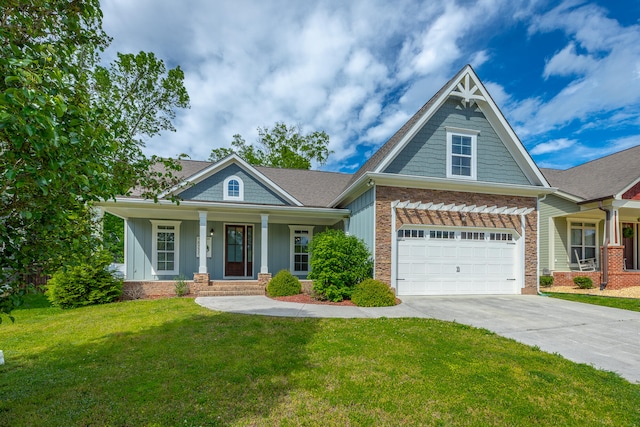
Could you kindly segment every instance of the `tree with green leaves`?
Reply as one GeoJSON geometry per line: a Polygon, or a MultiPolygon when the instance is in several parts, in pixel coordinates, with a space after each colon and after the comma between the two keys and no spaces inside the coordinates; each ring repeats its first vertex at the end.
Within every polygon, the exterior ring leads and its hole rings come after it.
{"type": "Polygon", "coordinates": [[[12,297],[21,283],[21,277],[35,268],[46,273],[53,271],[78,254],[87,253],[94,225],[88,204],[126,194],[134,187],[146,188],[144,196],[152,198],[178,181],[173,172],[180,168],[176,161],[146,156],[142,151],[145,139],[166,130],[173,130],[174,109],[187,107],[189,99],[183,84],[183,74],[179,68],[167,72],[162,61],[151,54],[122,55],[108,68],[98,66],[99,54],[111,41],[102,29],[102,14],[98,0],[4,0],[0,13],[0,193],[0,312],[8,315],[16,304],[12,297]]]}
{"type": "Polygon", "coordinates": [[[310,169],[314,161],[320,165],[324,165],[332,151],[328,148],[330,140],[329,136],[323,131],[316,131],[303,135],[299,126],[289,126],[282,122],[276,122],[273,128],[263,127],[258,127],[258,134],[257,147],[253,145],[248,145],[241,135],[235,134],[230,148],[225,147],[213,149],[209,158],[210,161],[217,161],[231,154],[235,153],[250,164],[282,168],[303,169],[310,169]]]}

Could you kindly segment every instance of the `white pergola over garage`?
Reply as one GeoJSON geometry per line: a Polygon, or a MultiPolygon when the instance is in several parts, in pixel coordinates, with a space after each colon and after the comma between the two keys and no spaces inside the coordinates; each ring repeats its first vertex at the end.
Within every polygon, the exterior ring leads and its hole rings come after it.
{"type": "Polygon", "coordinates": [[[532,212],[533,208],[502,206],[485,206],[414,202],[408,201],[395,201],[391,203],[392,209],[392,285],[396,286],[397,295],[444,295],[467,294],[518,294],[524,283],[524,244],[525,230],[523,225],[519,233],[513,229],[405,224],[396,230],[396,209],[483,214],[516,215],[521,217],[521,224],[524,224],[524,216],[532,212]]]}

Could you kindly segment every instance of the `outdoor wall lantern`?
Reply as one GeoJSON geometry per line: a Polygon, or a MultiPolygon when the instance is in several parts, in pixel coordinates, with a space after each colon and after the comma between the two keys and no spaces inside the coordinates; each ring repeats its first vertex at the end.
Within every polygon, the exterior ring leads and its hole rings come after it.
{"type": "Polygon", "coordinates": [[[214,228],[211,228],[209,232],[210,236],[214,236],[215,231],[214,228]]]}

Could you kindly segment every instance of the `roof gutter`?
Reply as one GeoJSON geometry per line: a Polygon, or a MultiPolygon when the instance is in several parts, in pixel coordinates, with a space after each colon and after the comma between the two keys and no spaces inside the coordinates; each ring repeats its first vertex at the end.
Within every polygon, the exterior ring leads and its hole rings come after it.
{"type": "Polygon", "coordinates": [[[603,208],[602,200],[599,203],[598,209],[604,211],[606,216],[605,223],[605,239],[603,243],[602,270],[602,281],[600,285],[600,290],[604,290],[608,283],[608,248],[610,240],[610,232],[611,210],[603,208]]]}

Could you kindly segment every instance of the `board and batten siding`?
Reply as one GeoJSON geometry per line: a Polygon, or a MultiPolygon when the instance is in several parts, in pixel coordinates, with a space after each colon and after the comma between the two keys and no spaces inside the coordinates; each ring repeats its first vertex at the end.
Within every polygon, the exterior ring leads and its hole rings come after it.
{"type": "Polygon", "coordinates": [[[126,270],[125,274],[127,280],[151,280],[152,244],[152,225],[148,219],[127,219],[125,233],[127,233],[126,239],[127,247],[125,248],[126,258],[126,270]]]}
{"type": "Polygon", "coordinates": [[[558,196],[550,194],[540,201],[539,206],[540,211],[539,248],[540,272],[547,268],[551,271],[570,271],[568,255],[568,223],[565,215],[580,211],[580,208],[573,202],[558,196]]]}
{"type": "Polygon", "coordinates": [[[244,191],[244,198],[241,202],[248,203],[279,205],[284,205],[288,204],[287,202],[239,166],[232,164],[214,174],[195,185],[186,189],[179,194],[180,198],[184,200],[211,201],[224,201],[224,180],[231,176],[236,176],[243,181],[244,191]]]}
{"type": "Polygon", "coordinates": [[[390,173],[441,178],[446,178],[446,127],[452,127],[478,131],[477,142],[477,180],[482,181],[526,185],[532,184],[525,175],[489,122],[477,106],[465,107],[457,99],[449,99],[442,106],[420,130],[384,171],[390,173]]]}
{"type": "Polygon", "coordinates": [[[371,188],[345,207],[350,210],[351,214],[348,231],[350,235],[354,235],[364,241],[372,255],[374,250],[375,211],[374,206],[375,192],[374,188],[371,188]]]}

